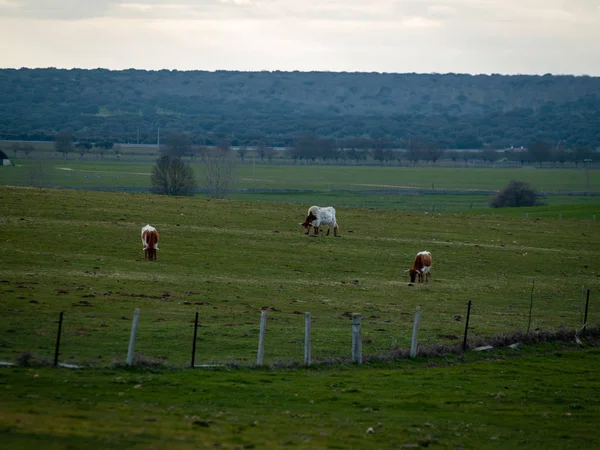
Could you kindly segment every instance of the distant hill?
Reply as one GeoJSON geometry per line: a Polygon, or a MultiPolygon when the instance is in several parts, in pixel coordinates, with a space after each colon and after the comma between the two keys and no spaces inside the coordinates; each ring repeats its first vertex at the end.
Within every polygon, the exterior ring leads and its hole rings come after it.
{"type": "Polygon", "coordinates": [[[69,130],[79,139],[106,139],[135,142],[139,134],[142,142],[155,142],[158,126],[162,133],[185,132],[197,141],[227,139],[236,144],[251,144],[262,141],[269,145],[289,145],[298,134],[309,132],[318,136],[342,138],[361,136],[376,138],[385,137],[394,145],[399,145],[412,136],[438,141],[444,147],[471,148],[489,144],[498,147],[527,145],[539,139],[554,143],[560,140],[568,145],[600,146],[600,78],[584,76],[523,75],[407,74],[309,72],[161,71],[128,70],[122,71],[45,69],[0,69],[0,139],[52,139],[58,131],[69,130]]]}

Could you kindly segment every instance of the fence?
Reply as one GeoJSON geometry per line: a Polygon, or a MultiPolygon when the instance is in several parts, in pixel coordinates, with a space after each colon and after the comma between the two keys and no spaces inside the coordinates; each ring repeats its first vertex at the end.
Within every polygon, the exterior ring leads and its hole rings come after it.
{"type": "MultiPolygon", "coordinates": [[[[392,359],[400,348],[410,348],[410,358],[417,357],[424,348],[442,344],[464,352],[470,348],[469,344],[486,336],[477,330],[479,324],[495,317],[493,312],[484,313],[475,302],[469,301],[460,314],[453,317],[455,323],[442,330],[438,324],[428,322],[428,308],[417,307],[414,314],[405,314],[402,319],[383,329],[380,324],[393,322],[367,313],[344,314],[344,320],[336,326],[319,327],[323,315],[315,317],[311,312],[300,313],[294,312],[295,319],[286,321],[278,312],[262,311],[259,317],[244,317],[230,323],[212,325],[201,320],[210,320],[210,316],[197,312],[183,313],[145,312],[137,308],[131,315],[108,313],[81,313],[25,315],[15,311],[1,316],[3,337],[0,343],[0,361],[23,363],[35,361],[44,364],[80,366],[107,366],[116,364],[185,366],[226,365],[257,366],[266,365],[310,365],[315,363],[340,361],[361,364],[364,358],[392,359]]],[[[571,315],[569,326],[584,334],[588,324],[590,290],[582,288],[578,311],[571,315]]],[[[520,315],[520,324],[528,333],[541,331],[535,313],[537,306],[532,285],[529,313],[520,315]]]]}

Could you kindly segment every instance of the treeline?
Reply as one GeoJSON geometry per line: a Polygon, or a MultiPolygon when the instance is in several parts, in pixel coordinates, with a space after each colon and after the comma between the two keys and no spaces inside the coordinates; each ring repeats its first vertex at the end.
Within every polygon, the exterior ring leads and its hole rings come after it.
{"type": "MultiPolygon", "coordinates": [[[[332,162],[362,164],[366,163],[393,164],[424,163],[435,164],[441,159],[467,163],[478,160],[491,164],[500,161],[507,161],[541,165],[545,163],[551,163],[555,166],[562,166],[566,163],[578,165],[598,160],[597,152],[589,146],[568,147],[560,142],[555,146],[543,141],[537,141],[527,148],[496,149],[488,145],[479,150],[469,150],[445,149],[437,142],[420,137],[408,139],[407,148],[397,148],[385,138],[373,139],[363,137],[342,139],[325,138],[309,133],[300,134],[293,142],[291,146],[281,150],[262,142],[252,146],[246,145],[236,146],[234,153],[232,142],[224,138],[213,145],[207,145],[204,139],[191,137],[181,133],[169,133],[163,140],[158,152],[162,154],[177,157],[204,158],[215,151],[235,154],[243,162],[248,156],[263,162],[271,162],[285,158],[295,162],[326,163],[332,162]]],[[[106,153],[118,156],[124,153],[122,146],[108,141],[92,141],[82,140],[76,141],[74,135],[68,132],[58,132],[54,142],[54,151],[67,157],[71,154],[77,154],[82,158],[90,155],[102,159],[106,153]]],[[[4,147],[6,152],[12,151],[15,157],[20,153],[27,157],[34,150],[34,146],[26,142],[14,142],[4,147]]]]}
{"type": "Polygon", "coordinates": [[[539,140],[555,147],[559,144],[572,151],[579,146],[594,148],[600,145],[600,78],[583,76],[526,76],[439,74],[397,74],[308,72],[160,71],[65,70],[51,69],[0,69],[0,139],[35,140],[53,140],[59,131],[71,132],[76,141],[96,141],[156,143],[160,134],[181,133],[202,145],[215,145],[225,139],[235,146],[291,147],[307,133],[326,139],[342,139],[361,138],[386,141],[390,147],[409,149],[413,140],[418,139],[437,144],[441,149],[468,149],[529,147],[539,140]]]}

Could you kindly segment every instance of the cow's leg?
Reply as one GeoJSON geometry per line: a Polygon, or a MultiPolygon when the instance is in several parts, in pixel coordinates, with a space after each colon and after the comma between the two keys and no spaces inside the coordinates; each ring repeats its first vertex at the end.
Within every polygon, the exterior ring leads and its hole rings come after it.
{"type": "Polygon", "coordinates": [[[327,236],[329,236],[330,232],[330,227],[328,224],[328,229],[326,235],[327,236]]]}
{"type": "Polygon", "coordinates": [[[314,236],[317,236],[319,232],[319,227],[317,226],[312,227],[314,228],[314,236]]]}
{"type": "Polygon", "coordinates": [[[339,228],[337,224],[338,223],[334,224],[334,236],[339,236],[339,228]]]}

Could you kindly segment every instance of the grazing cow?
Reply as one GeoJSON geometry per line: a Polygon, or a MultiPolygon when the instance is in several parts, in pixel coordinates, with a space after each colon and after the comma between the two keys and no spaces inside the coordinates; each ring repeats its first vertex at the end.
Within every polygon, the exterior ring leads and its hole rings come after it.
{"type": "Polygon", "coordinates": [[[158,247],[159,234],[155,228],[148,224],[141,229],[141,237],[143,245],[144,257],[148,260],[156,260],[156,252],[159,248],[158,247]]]}
{"type": "Polygon", "coordinates": [[[334,231],[334,236],[339,237],[339,228],[336,221],[335,212],[336,214],[335,208],[331,206],[327,207],[311,206],[308,210],[307,216],[304,222],[300,224],[306,230],[305,234],[309,235],[311,225],[314,230],[314,236],[318,235],[320,225],[327,225],[328,229],[326,235],[329,235],[331,226],[333,225],[334,231]]]}
{"type": "Polygon", "coordinates": [[[413,267],[407,270],[410,275],[410,282],[414,283],[418,276],[418,283],[422,283],[425,277],[425,282],[428,282],[431,275],[430,272],[432,264],[432,256],[430,252],[426,251],[422,251],[417,254],[413,263],[413,267]]]}

